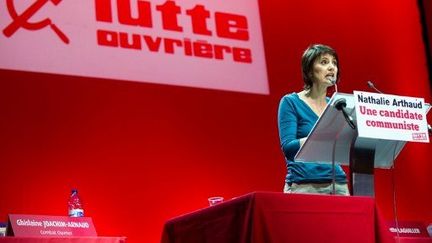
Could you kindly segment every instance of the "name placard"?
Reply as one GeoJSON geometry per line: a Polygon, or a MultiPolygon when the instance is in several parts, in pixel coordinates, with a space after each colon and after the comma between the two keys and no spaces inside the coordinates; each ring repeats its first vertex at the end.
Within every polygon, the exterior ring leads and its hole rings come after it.
{"type": "Polygon", "coordinates": [[[429,136],[427,128],[426,113],[426,107],[423,98],[412,97],[381,94],[359,91],[354,91],[354,97],[359,137],[363,137],[379,139],[384,139],[401,141],[422,142],[426,143],[429,142],[429,136]]]}
{"type": "Polygon", "coordinates": [[[8,235],[24,237],[60,237],[83,236],[97,236],[96,230],[90,217],[78,217],[56,216],[32,215],[10,214],[9,217],[8,235]]]}

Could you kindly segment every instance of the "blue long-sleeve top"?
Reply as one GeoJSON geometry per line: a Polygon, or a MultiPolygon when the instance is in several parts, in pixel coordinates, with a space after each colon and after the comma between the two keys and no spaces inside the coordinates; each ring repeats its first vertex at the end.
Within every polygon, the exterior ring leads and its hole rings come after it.
{"type": "MultiPolygon", "coordinates": [[[[299,184],[308,183],[322,183],[331,182],[332,180],[333,173],[331,164],[316,162],[297,162],[293,160],[300,147],[300,139],[308,136],[309,133],[319,118],[317,114],[302,100],[300,98],[297,93],[290,93],[281,98],[278,114],[278,124],[281,146],[286,159],[287,171],[287,175],[285,180],[287,184],[295,183],[299,184]]],[[[346,183],[346,176],[340,165],[336,165],[335,170],[335,180],[339,183],[346,183]]],[[[327,103],[329,100],[327,97],[327,103]]]]}

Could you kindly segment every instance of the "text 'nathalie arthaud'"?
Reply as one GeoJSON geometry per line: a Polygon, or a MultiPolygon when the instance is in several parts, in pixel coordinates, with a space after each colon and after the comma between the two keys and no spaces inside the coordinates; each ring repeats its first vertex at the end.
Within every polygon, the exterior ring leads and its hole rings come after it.
{"type": "Polygon", "coordinates": [[[398,107],[413,108],[422,109],[422,101],[417,102],[413,102],[407,101],[404,99],[393,99],[393,101],[390,101],[390,100],[383,97],[377,98],[370,96],[365,96],[362,94],[357,94],[358,102],[371,104],[388,106],[390,105],[398,107]]]}

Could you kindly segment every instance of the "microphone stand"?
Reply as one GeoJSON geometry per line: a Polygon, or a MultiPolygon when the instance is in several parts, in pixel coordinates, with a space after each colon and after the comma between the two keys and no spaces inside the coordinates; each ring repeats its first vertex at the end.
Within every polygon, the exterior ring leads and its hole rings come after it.
{"type": "MultiPolygon", "coordinates": [[[[395,184],[394,179],[393,180],[393,196],[394,212],[396,224],[396,228],[399,229],[398,222],[396,206],[396,201],[395,184]]],[[[372,81],[367,81],[368,86],[372,89],[381,94],[384,94],[378,89],[377,89],[372,81]]],[[[392,165],[393,173],[392,172],[393,176],[394,177],[395,169],[394,161],[396,156],[396,149],[398,144],[396,142],[395,149],[393,156],[393,167],[392,165]]],[[[431,125],[427,123],[427,129],[430,136],[432,136],[432,129],[431,125]]]]}

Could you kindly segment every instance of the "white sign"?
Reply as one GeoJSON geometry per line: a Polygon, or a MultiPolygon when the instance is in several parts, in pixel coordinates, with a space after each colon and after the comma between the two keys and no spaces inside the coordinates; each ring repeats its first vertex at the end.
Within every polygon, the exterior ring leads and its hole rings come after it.
{"type": "Polygon", "coordinates": [[[269,92],[259,14],[258,0],[219,1],[215,0],[147,0],[6,0],[0,2],[0,68],[4,69],[29,71],[135,81],[264,94],[269,92]]]}
{"type": "Polygon", "coordinates": [[[359,137],[404,141],[419,142],[429,142],[429,138],[426,117],[426,107],[423,98],[401,96],[373,93],[358,91],[354,91],[354,97],[359,137]]]}

